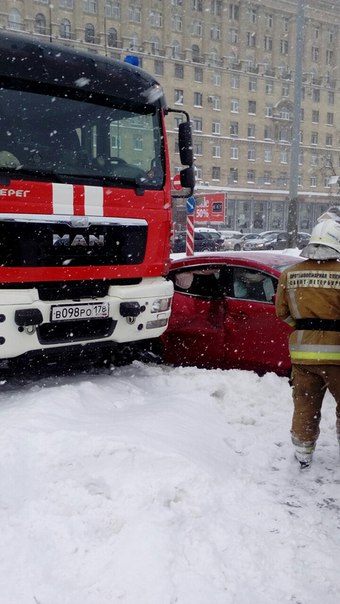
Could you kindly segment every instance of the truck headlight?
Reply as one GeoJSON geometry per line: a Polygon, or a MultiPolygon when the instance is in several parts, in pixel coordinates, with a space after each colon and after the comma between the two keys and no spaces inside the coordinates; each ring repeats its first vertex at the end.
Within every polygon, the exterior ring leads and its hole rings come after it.
{"type": "Polygon", "coordinates": [[[169,310],[171,305],[171,298],[161,298],[153,301],[150,313],[157,313],[164,312],[169,310]]]}

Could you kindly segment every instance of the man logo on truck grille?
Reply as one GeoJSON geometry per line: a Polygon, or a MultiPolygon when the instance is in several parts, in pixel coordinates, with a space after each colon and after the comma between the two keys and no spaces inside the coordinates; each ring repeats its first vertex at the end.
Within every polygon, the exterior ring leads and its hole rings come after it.
{"type": "Polygon", "coordinates": [[[96,235],[86,235],[78,234],[74,235],[64,234],[63,236],[53,233],[53,247],[61,247],[59,246],[67,247],[103,247],[105,243],[104,235],[94,236],[96,235]]]}

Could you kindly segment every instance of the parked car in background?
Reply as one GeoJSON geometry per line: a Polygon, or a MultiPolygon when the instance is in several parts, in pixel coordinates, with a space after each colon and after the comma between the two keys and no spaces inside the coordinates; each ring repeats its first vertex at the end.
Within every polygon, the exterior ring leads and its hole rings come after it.
{"type": "Polygon", "coordinates": [[[258,234],[257,238],[253,239],[250,239],[243,244],[243,249],[247,251],[252,250],[259,250],[272,249],[267,247],[277,236],[279,232],[275,232],[270,232],[265,233],[261,234],[258,234]]]}
{"type": "Polygon", "coordinates": [[[169,278],[173,281],[175,290],[169,326],[160,340],[161,356],[164,362],[176,365],[189,365],[208,368],[238,369],[253,370],[261,374],[271,370],[279,375],[289,375],[291,365],[288,350],[288,335],[291,329],[276,318],[274,300],[279,277],[283,269],[290,265],[301,261],[301,257],[272,253],[247,252],[241,251],[188,257],[172,261],[170,269],[169,278]]]}
{"type": "Polygon", "coordinates": [[[220,232],[213,228],[205,227],[197,227],[194,229],[195,233],[203,233],[205,237],[212,239],[213,239],[216,245],[216,249],[220,250],[223,246],[223,238],[220,233],[220,232]]]}
{"type": "MultiPolygon", "coordinates": [[[[195,229],[194,232],[194,252],[211,251],[219,251],[223,241],[220,237],[216,238],[212,234],[205,231],[199,231],[195,229]]],[[[173,241],[172,249],[172,253],[184,253],[186,250],[186,231],[178,231],[175,235],[173,241]]]]}
{"type": "Polygon", "coordinates": [[[223,230],[219,231],[219,232],[223,240],[222,250],[231,250],[235,249],[235,246],[240,239],[242,238],[243,234],[241,231],[225,230],[223,230]]]}
{"type": "MultiPolygon", "coordinates": [[[[248,244],[244,246],[244,249],[249,250],[249,249],[278,250],[288,249],[288,231],[282,231],[275,234],[273,233],[264,235],[257,240],[253,240],[249,241],[249,246],[248,244]]],[[[310,233],[301,232],[297,232],[297,246],[300,250],[307,245],[309,241],[310,237],[310,233]]]]}
{"type": "Polygon", "coordinates": [[[256,233],[245,233],[247,234],[243,234],[241,238],[240,238],[236,241],[233,249],[236,251],[239,251],[243,249],[245,244],[250,241],[253,241],[259,238],[259,235],[256,233]]]}

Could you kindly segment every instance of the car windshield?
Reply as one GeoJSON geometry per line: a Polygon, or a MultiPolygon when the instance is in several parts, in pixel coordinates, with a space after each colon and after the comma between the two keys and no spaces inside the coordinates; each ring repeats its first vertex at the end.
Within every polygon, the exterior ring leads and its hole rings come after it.
{"type": "Polygon", "coordinates": [[[103,105],[78,99],[65,98],[53,95],[2,88],[0,94],[0,169],[18,177],[39,180],[58,180],[62,182],[83,182],[86,178],[86,184],[109,184],[109,186],[139,186],[144,188],[159,189],[163,187],[164,171],[164,155],[163,144],[160,134],[160,117],[154,107],[144,105],[139,114],[136,108],[103,105]]]}

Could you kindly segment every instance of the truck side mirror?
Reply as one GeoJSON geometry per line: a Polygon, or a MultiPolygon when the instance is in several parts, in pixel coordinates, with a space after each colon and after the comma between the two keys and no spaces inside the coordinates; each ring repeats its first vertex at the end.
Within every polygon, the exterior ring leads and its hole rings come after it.
{"type": "Polygon", "coordinates": [[[179,143],[179,150],[181,162],[183,165],[192,166],[194,161],[193,154],[193,149],[192,136],[191,125],[189,121],[186,121],[179,124],[179,131],[178,135],[179,143]]]}

